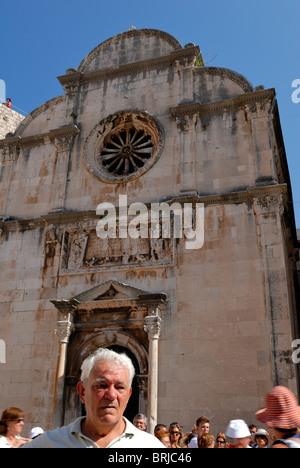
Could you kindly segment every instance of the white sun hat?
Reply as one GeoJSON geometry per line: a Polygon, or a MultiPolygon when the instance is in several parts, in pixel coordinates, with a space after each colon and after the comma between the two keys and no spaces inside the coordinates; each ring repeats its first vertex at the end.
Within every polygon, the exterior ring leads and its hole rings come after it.
{"type": "Polygon", "coordinates": [[[44,430],[42,428],[38,427],[35,427],[31,429],[28,436],[30,438],[28,439],[33,439],[40,435],[44,433],[44,430]]]}
{"type": "Polygon", "coordinates": [[[248,426],[244,420],[233,420],[231,421],[230,421],[225,433],[227,437],[229,437],[233,439],[239,439],[249,437],[251,436],[248,426]]]}

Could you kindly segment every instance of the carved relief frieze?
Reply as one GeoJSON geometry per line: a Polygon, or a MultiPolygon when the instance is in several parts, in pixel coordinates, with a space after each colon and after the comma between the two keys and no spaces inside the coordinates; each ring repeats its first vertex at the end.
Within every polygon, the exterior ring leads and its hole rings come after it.
{"type": "Polygon", "coordinates": [[[68,273],[91,270],[102,270],[121,269],[130,267],[165,266],[172,266],[174,261],[174,239],[151,239],[149,230],[149,238],[143,238],[133,239],[129,237],[124,239],[119,237],[113,238],[101,239],[97,236],[96,229],[90,227],[85,229],[65,229],[63,239],[61,265],[60,269],[61,273],[68,273]]]}

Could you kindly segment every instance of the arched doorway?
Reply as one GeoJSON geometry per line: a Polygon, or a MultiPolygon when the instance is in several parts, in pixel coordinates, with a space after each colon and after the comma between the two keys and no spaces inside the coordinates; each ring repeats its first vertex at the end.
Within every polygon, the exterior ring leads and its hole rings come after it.
{"type": "Polygon", "coordinates": [[[62,299],[51,301],[58,310],[58,327],[56,332],[60,339],[60,353],[58,357],[56,386],[55,391],[55,411],[54,420],[66,425],[82,414],[82,407],[80,406],[76,386],[80,378],[80,370],[83,360],[99,348],[124,349],[132,359],[138,373],[134,385],[134,394],[126,414],[130,420],[137,412],[147,415],[149,421],[149,430],[153,430],[157,419],[158,377],[158,343],[162,319],[161,314],[165,309],[167,298],[165,293],[150,293],[113,280],[110,280],[67,300],[62,299]]]}
{"type": "Polygon", "coordinates": [[[78,346],[78,341],[75,333],[70,340],[70,346],[68,352],[64,394],[64,424],[68,424],[77,417],[85,414],[85,409],[81,402],[77,393],[76,386],[80,378],[80,370],[83,360],[99,348],[107,348],[119,353],[124,353],[132,360],[135,370],[135,375],[132,386],[132,395],[127,406],[124,416],[132,422],[135,415],[141,412],[146,414],[147,398],[147,392],[146,390],[148,378],[148,356],[146,351],[142,345],[132,336],[123,332],[119,332],[106,330],[105,331],[91,335],[78,346]]]}
{"type": "Polygon", "coordinates": [[[135,356],[130,350],[117,345],[111,345],[113,346],[108,346],[108,348],[120,354],[124,353],[130,358],[133,363],[135,370],[135,376],[133,380],[132,387],[132,394],[129,401],[126,409],[124,415],[128,420],[132,422],[134,417],[139,411],[139,387],[136,375],[139,375],[139,367],[138,362],[135,356]]]}
{"type": "MultiPolygon", "coordinates": [[[[132,394],[129,401],[125,411],[124,415],[128,420],[132,422],[135,415],[139,413],[139,396],[140,392],[137,377],[139,374],[139,367],[137,359],[131,351],[123,347],[115,345],[112,345],[107,348],[120,354],[124,353],[130,358],[134,366],[135,370],[135,375],[132,384],[132,394]]],[[[79,413],[81,413],[81,416],[85,416],[86,412],[85,411],[85,406],[79,401],[80,408],[79,409],[79,413]]]]}

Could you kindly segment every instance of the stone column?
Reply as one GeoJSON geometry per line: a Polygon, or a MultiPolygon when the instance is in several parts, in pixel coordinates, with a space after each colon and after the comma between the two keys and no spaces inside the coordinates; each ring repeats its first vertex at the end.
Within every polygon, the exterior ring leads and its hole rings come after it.
{"type": "Polygon", "coordinates": [[[159,310],[158,308],[155,310],[151,310],[150,315],[145,317],[145,330],[148,334],[149,344],[149,366],[148,389],[148,412],[147,410],[148,428],[149,432],[152,434],[154,433],[154,429],[157,423],[158,395],[158,349],[161,327],[162,318],[159,315],[159,310]]]}
{"type": "Polygon", "coordinates": [[[63,312],[61,310],[59,313],[59,319],[57,323],[57,327],[55,333],[60,343],[60,347],[57,368],[56,382],[55,395],[55,406],[54,423],[54,427],[60,426],[63,422],[63,403],[64,387],[65,373],[67,357],[67,352],[69,340],[71,334],[73,330],[73,314],[67,310],[63,312]]]}

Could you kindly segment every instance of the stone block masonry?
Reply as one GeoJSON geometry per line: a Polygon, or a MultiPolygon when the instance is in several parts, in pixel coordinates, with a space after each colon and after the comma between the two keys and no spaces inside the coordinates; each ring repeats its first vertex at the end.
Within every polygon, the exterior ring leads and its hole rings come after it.
{"type": "Polygon", "coordinates": [[[24,118],[24,116],[9,108],[3,104],[0,104],[0,139],[4,139],[8,133],[14,133],[20,123],[24,118]]]}

